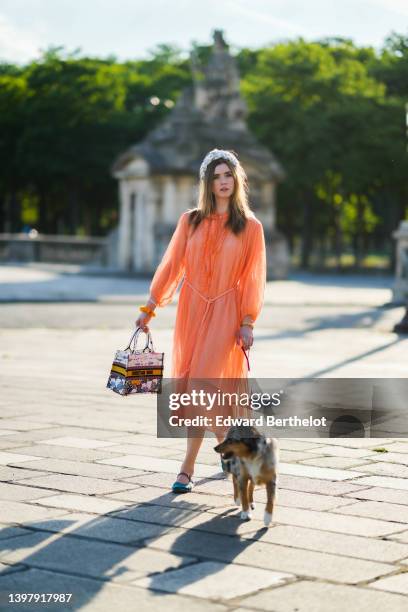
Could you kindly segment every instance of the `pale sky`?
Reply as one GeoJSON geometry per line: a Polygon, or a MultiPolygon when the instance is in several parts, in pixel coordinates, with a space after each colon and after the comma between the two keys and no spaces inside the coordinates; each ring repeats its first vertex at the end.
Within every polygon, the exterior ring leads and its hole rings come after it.
{"type": "Polygon", "coordinates": [[[0,59],[20,64],[39,56],[39,50],[52,45],[63,45],[69,52],[81,47],[82,54],[103,57],[113,54],[120,60],[147,57],[148,51],[160,43],[174,43],[188,52],[193,41],[203,44],[210,44],[212,29],[223,29],[226,40],[233,50],[244,46],[256,48],[278,41],[303,36],[307,41],[329,36],[341,36],[351,38],[357,43],[379,47],[390,32],[408,33],[408,0],[114,0],[0,0],[0,59]]]}

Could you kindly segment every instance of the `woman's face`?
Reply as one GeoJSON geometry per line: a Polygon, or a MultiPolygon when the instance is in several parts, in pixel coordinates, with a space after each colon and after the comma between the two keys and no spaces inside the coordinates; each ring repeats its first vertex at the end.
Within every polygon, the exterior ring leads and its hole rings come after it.
{"type": "Polygon", "coordinates": [[[215,167],[213,179],[212,184],[212,191],[215,196],[219,198],[228,198],[232,195],[234,188],[234,178],[232,173],[229,167],[226,163],[220,163],[215,167]]]}

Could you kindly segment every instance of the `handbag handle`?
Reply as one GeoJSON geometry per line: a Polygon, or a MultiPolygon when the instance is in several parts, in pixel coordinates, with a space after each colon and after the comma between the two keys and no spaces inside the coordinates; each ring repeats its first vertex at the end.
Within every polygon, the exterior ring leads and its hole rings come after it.
{"type": "Polygon", "coordinates": [[[137,348],[137,344],[140,333],[145,333],[147,337],[146,339],[146,343],[143,349],[141,349],[141,352],[145,352],[147,349],[147,352],[154,352],[153,340],[152,339],[151,332],[144,332],[142,328],[138,327],[132,335],[128,345],[125,349],[125,351],[129,349],[133,352],[136,352],[137,348]],[[133,349],[131,349],[132,341],[133,343],[133,349]]]}

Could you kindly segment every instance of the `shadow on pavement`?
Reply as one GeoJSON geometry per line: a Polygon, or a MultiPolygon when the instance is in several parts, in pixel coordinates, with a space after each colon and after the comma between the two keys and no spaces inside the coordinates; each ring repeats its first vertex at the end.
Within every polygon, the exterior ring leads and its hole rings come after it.
{"type": "MultiPolygon", "coordinates": [[[[39,609],[36,603],[7,604],[7,593],[73,593],[70,603],[41,603],[41,609],[54,610],[79,610],[96,597],[112,580],[124,587],[140,578],[150,577],[149,590],[156,595],[163,595],[163,590],[173,592],[163,585],[163,576],[188,565],[194,565],[203,560],[217,560],[229,563],[255,540],[241,540],[235,537],[239,526],[242,522],[238,516],[228,516],[237,508],[230,508],[200,523],[199,530],[186,529],[177,534],[170,547],[165,550],[154,549],[155,540],[166,534],[174,534],[174,530],[193,518],[200,517],[207,508],[206,504],[191,503],[185,498],[167,492],[148,502],[127,506],[90,520],[75,522],[69,518],[69,509],[62,519],[29,522],[22,525],[11,525],[0,531],[1,552],[0,591],[2,600],[0,604],[23,611],[39,609]]],[[[196,579],[187,572],[177,572],[177,591],[183,586],[193,583],[196,579]]],[[[204,575],[216,573],[218,564],[207,564],[200,573],[200,580],[204,575]]]]}

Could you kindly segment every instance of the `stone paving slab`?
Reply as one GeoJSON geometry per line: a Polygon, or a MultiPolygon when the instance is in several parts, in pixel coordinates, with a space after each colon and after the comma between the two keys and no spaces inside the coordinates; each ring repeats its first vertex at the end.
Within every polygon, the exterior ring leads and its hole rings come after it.
{"type": "MultiPolygon", "coordinates": [[[[137,455],[125,455],[125,456],[117,458],[98,460],[97,463],[107,465],[122,466],[132,468],[137,468],[141,470],[170,473],[174,476],[178,473],[180,466],[180,462],[174,460],[152,457],[148,457],[137,455]]],[[[220,476],[219,471],[213,469],[213,467],[198,463],[195,464],[195,473],[196,477],[207,476],[216,477],[216,475],[220,476]]]]}
{"type": "Polygon", "coordinates": [[[4,466],[0,466],[0,480],[4,482],[11,481],[15,481],[17,482],[23,480],[42,476],[47,475],[47,472],[42,471],[38,471],[34,469],[24,469],[16,467],[4,466]]]}
{"type": "Polygon", "coordinates": [[[0,500],[19,501],[27,501],[34,500],[39,498],[49,496],[49,491],[35,487],[20,485],[13,483],[6,483],[0,482],[0,500]]]}
{"type": "Polygon", "coordinates": [[[286,475],[279,473],[279,489],[286,489],[314,493],[333,495],[343,495],[347,493],[360,491],[360,490],[368,488],[369,485],[365,484],[361,484],[361,479],[356,480],[355,482],[347,481],[340,481],[335,482],[308,477],[304,478],[286,475]]]}
{"type": "Polygon", "coordinates": [[[401,505],[384,502],[370,501],[361,501],[348,506],[337,509],[336,512],[349,515],[367,517],[389,521],[408,524],[408,508],[401,505]]]}
{"type": "Polygon", "coordinates": [[[102,579],[111,579],[116,575],[120,574],[122,581],[127,572],[131,572],[128,579],[133,580],[136,575],[142,576],[155,572],[163,572],[167,570],[177,568],[195,561],[194,557],[186,555],[178,555],[163,551],[156,551],[146,548],[138,548],[88,539],[77,538],[70,535],[51,534],[39,531],[29,535],[2,541],[2,549],[0,553],[0,560],[9,563],[22,563],[27,566],[102,579]]]}
{"type": "Polygon", "coordinates": [[[345,610],[363,612],[373,612],[373,610],[380,610],[388,612],[406,612],[407,599],[401,596],[382,593],[374,593],[366,588],[360,588],[346,585],[328,584],[306,581],[301,581],[296,583],[274,589],[269,589],[244,599],[241,603],[242,607],[236,608],[234,612],[242,612],[246,610],[263,610],[271,612],[338,612],[345,610]]]}
{"type": "Polygon", "coordinates": [[[108,447],[113,445],[114,443],[111,441],[93,439],[81,437],[63,436],[63,437],[47,439],[41,440],[45,444],[52,444],[60,446],[65,446],[72,447],[78,449],[95,449],[103,447],[108,447]]]}
{"type": "Polygon", "coordinates": [[[19,449],[19,447],[25,446],[26,443],[18,442],[11,442],[6,439],[4,439],[4,440],[0,438],[0,450],[2,450],[6,451],[10,449],[19,449]]]}
{"type": "MultiPolygon", "coordinates": [[[[385,463],[398,464],[407,465],[407,460],[408,448],[405,453],[405,454],[401,451],[398,452],[376,453],[376,456],[369,459],[376,462],[385,463]]],[[[399,474],[394,474],[397,476],[399,474]]],[[[392,446],[389,447],[392,448],[392,446]]]]}
{"type": "Polygon", "coordinates": [[[286,475],[303,476],[309,478],[313,478],[334,481],[340,481],[352,479],[364,475],[364,471],[356,471],[308,466],[301,464],[297,464],[279,463],[279,474],[286,475]]]}
{"type": "MultiPolygon", "coordinates": [[[[134,444],[115,444],[109,447],[110,455],[108,456],[114,456],[114,454],[128,455],[145,456],[152,452],[152,448],[147,446],[134,444]]],[[[164,447],[154,447],[154,456],[157,458],[165,457],[168,458],[172,458],[173,451],[171,449],[164,447]]],[[[200,454],[200,461],[202,462],[201,452],[200,454]]]]}
{"type": "Polygon", "coordinates": [[[221,518],[203,510],[185,506],[168,507],[144,504],[139,504],[137,506],[118,511],[113,511],[112,516],[124,518],[136,521],[141,521],[170,526],[183,526],[187,528],[192,527],[199,529],[204,528],[204,530],[233,535],[253,531],[254,527],[248,523],[240,520],[235,516],[225,516],[221,518]]]}
{"type": "Polygon", "coordinates": [[[117,518],[113,516],[105,515],[96,517],[92,514],[72,512],[61,516],[56,520],[35,524],[36,523],[25,524],[33,530],[48,531],[66,534],[70,534],[74,536],[117,543],[138,545],[147,537],[154,537],[162,535],[171,530],[171,527],[130,520],[121,517],[117,518]]]}
{"type": "MultiPolygon", "coordinates": [[[[10,397],[5,397],[2,403],[2,416],[3,418],[23,417],[29,418],[33,414],[33,410],[31,408],[21,407],[16,404],[10,397]]],[[[3,353],[4,358],[8,358],[8,353],[3,353]]]]}
{"type": "Polygon", "coordinates": [[[234,501],[223,496],[209,495],[203,493],[199,493],[197,488],[187,495],[177,495],[159,488],[146,486],[147,487],[140,487],[126,491],[114,494],[110,494],[105,498],[130,501],[141,503],[149,503],[154,505],[174,507],[183,507],[195,509],[202,511],[214,508],[225,508],[230,507],[234,501]]]}
{"type": "MultiPolygon", "coordinates": [[[[211,477],[195,478],[194,491],[218,495],[231,495],[231,483],[227,480],[223,478],[221,473],[217,473],[213,468],[211,477]]],[[[130,478],[122,479],[122,482],[127,483],[146,486],[145,485],[166,489],[167,493],[171,488],[179,469],[176,472],[168,473],[155,472],[147,475],[143,475],[130,478]]],[[[180,463],[178,463],[179,468],[180,468],[180,463]]]]}
{"type": "Polygon", "coordinates": [[[63,474],[55,474],[31,479],[28,481],[22,480],[21,483],[29,482],[31,485],[41,487],[45,489],[51,489],[55,491],[62,491],[76,493],[82,493],[90,495],[96,494],[100,494],[125,490],[129,485],[115,481],[84,477],[82,476],[74,476],[63,474]]]}
{"type": "Polygon", "coordinates": [[[27,455],[21,454],[17,452],[13,453],[8,453],[0,450],[0,465],[8,465],[12,463],[20,463],[29,462],[35,460],[39,458],[31,455],[27,455]]]}
{"type": "Polygon", "coordinates": [[[292,508],[280,508],[278,506],[274,515],[274,522],[289,525],[295,525],[303,527],[317,528],[326,531],[330,531],[354,535],[362,535],[370,537],[375,537],[389,535],[400,530],[400,524],[375,519],[359,517],[350,518],[337,513],[337,509],[331,512],[318,512],[310,510],[304,510],[292,508]]]}
{"type": "Polygon", "coordinates": [[[378,454],[371,449],[361,448],[354,448],[332,445],[330,439],[330,444],[321,444],[318,448],[308,449],[306,451],[307,454],[314,455],[318,454],[324,456],[333,457],[356,458],[361,459],[359,458],[371,459],[375,460],[377,458],[378,454]]]}
{"type": "Polygon", "coordinates": [[[367,500],[393,503],[408,506],[408,490],[404,491],[405,490],[377,487],[372,487],[370,488],[360,489],[359,491],[346,493],[344,498],[351,498],[363,500],[367,500]]]}
{"type": "Polygon", "coordinates": [[[20,467],[31,467],[51,473],[80,476],[101,479],[112,480],[129,478],[135,476],[144,475],[146,472],[141,469],[128,469],[125,467],[119,467],[108,465],[105,466],[98,463],[89,463],[58,459],[42,458],[37,457],[35,463],[27,463],[21,464],[17,461],[11,460],[10,464],[20,467]]]}
{"type": "MultiPolygon", "coordinates": [[[[3,429],[3,427],[1,427],[0,430],[0,437],[2,436],[13,435],[18,433],[18,431],[16,430],[3,429]]],[[[1,421],[0,424],[1,426],[1,421]]]]}
{"type": "Polygon", "coordinates": [[[100,497],[84,495],[64,494],[57,494],[36,500],[36,505],[43,505],[50,508],[58,508],[66,510],[70,510],[81,511],[98,514],[102,514],[119,510],[131,505],[131,502],[123,501],[116,501],[100,497]]]}
{"type": "Polygon", "coordinates": [[[373,448],[383,447],[393,441],[386,438],[332,438],[322,441],[322,443],[326,444],[330,441],[330,446],[337,446],[342,448],[359,449],[365,449],[369,452],[371,452],[373,448]]]}
{"type": "MultiPolygon", "coordinates": [[[[139,447],[148,447],[152,450],[152,447],[176,449],[180,448],[184,449],[186,445],[186,440],[181,440],[169,438],[158,438],[154,435],[136,434],[137,433],[131,434],[128,433],[123,435],[118,435],[114,439],[115,444],[128,444],[135,445],[139,447]]],[[[205,441],[203,441],[203,446],[204,448],[205,441]]]]}
{"type": "Polygon", "coordinates": [[[371,588],[403,594],[408,596],[408,572],[403,573],[399,574],[389,577],[383,578],[369,585],[371,588]]]}
{"type": "Polygon", "coordinates": [[[218,508],[216,512],[202,512],[182,523],[184,528],[217,534],[224,534],[234,536],[240,536],[252,532],[256,529],[260,530],[264,528],[263,520],[254,518],[252,521],[243,521],[240,517],[240,512],[238,508],[235,507],[224,510],[218,508]]]}
{"type": "Polygon", "coordinates": [[[2,443],[9,442],[14,444],[20,442],[22,446],[34,441],[41,440],[50,436],[54,431],[55,436],[59,435],[59,430],[57,426],[43,430],[37,430],[20,432],[2,437],[1,440],[2,443]]]}
{"type": "Polygon", "coordinates": [[[258,568],[250,568],[210,561],[206,561],[184,569],[177,570],[149,578],[144,578],[135,582],[136,585],[155,590],[197,596],[195,597],[226,600],[244,595],[263,588],[279,585],[294,577],[289,574],[272,572],[258,568]]]}
{"type": "Polygon", "coordinates": [[[358,479],[358,484],[362,486],[366,485],[369,487],[378,487],[395,489],[399,490],[408,491],[408,478],[387,477],[383,476],[369,476],[358,479]]]}
{"type": "Polygon", "coordinates": [[[293,463],[299,461],[306,460],[312,458],[317,458],[321,457],[319,449],[315,449],[313,452],[308,450],[286,450],[279,448],[279,460],[285,463],[293,463]]]}
{"type": "Polygon", "coordinates": [[[24,570],[25,568],[24,566],[19,564],[9,565],[4,563],[0,563],[0,575],[4,575],[24,570]]]}
{"type": "Polygon", "coordinates": [[[171,533],[147,541],[149,547],[160,550],[169,551],[181,554],[193,554],[194,549],[201,558],[207,558],[235,564],[246,565],[267,569],[292,573],[297,575],[334,581],[341,575],[343,582],[352,584],[373,579],[391,573],[394,569],[394,565],[317,552],[245,539],[232,538],[224,535],[219,535],[183,529],[174,529],[171,533]]]}
{"type": "Polygon", "coordinates": [[[31,531],[20,526],[15,526],[4,523],[0,523],[0,540],[7,539],[13,537],[17,537],[23,535],[30,535],[31,531]]]}
{"type": "Polygon", "coordinates": [[[387,445],[387,449],[393,453],[407,453],[408,451],[408,440],[405,440],[401,439],[397,441],[395,441],[395,440],[388,444],[387,445]]]}
{"type": "Polygon", "coordinates": [[[10,501],[2,501],[0,505],[0,522],[15,524],[23,524],[28,521],[39,520],[57,517],[64,513],[61,509],[44,507],[20,502],[10,501]]]}
{"type": "MultiPolygon", "coordinates": [[[[337,496],[301,492],[290,490],[281,489],[277,491],[276,502],[280,506],[292,507],[302,509],[318,510],[320,511],[329,510],[350,504],[350,500],[337,496]]],[[[255,489],[254,496],[254,501],[264,504],[266,503],[266,489],[255,489]]]]}
{"type": "Polygon", "coordinates": [[[370,463],[365,459],[350,458],[340,457],[336,457],[333,456],[329,457],[317,457],[305,459],[301,459],[301,465],[307,465],[325,468],[334,468],[340,470],[346,470],[350,468],[352,469],[355,468],[366,471],[366,467],[370,463]]]}
{"type": "MultiPolygon", "coordinates": [[[[109,610],[133,610],[136,602],[139,609],[145,612],[157,612],[158,601],[157,593],[144,589],[111,583],[104,581],[35,569],[30,569],[26,571],[4,575],[0,574],[0,591],[4,593],[15,592],[29,592],[35,584],[37,592],[50,593],[73,593],[72,598],[69,603],[64,603],[64,611],[84,610],[88,612],[105,612],[109,610]]],[[[208,602],[194,598],[180,595],[161,594],[160,599],[160,606],[168,612],[208,612],[208,602]]],[[[43,608],[52,612],[62,612],[61,603],[48,605],[44,604],[43,608]]],[[[221,604],[213,603],[211,608],[216,612],[226,612],[227,608],[221,604]]],[[[33,608],[32,604],[19,604],[18,609],[24,612],[32,612],[33,608]]]]}
{"type": "Polygon", "coordinates": [[[407,530],[392,535],[391,537],[390,535],[390,539],[400,542],[404,542],[404,543],[408,544],[408,530],[407,530]]]}
{"type": "Polygon", "coordinates": [[[42,423],[37,421],[39,420],[31,421],[25,420],[24,416],[22,419],[16,418],[2,418],[0,422],[1,428],[10,429],[15,430],[20,432],[36,430],[36,429],[40,430],[45,429],[48,427],[52,427],[52,423],[42,423]]]}
{"type": "Polygon", "coordinates": [[[387,475],[393,477],[403,478],[408,479],[408,466],[397,463],[390,463],[382,461],[378,461],[373,463],[369,465],[364,465],[364,470],[368,476],[368,474],[383,475],[387,475]]]}
{"type": "Polygon", "coordinates": [[[273,528],[266,530],[261,535],[256,532],[242,535],[244,539],[254,538],[261,541],[304,549],[375,561],[392,563],[404,559],[408,552],[408,546],[396,542],[370,537],[364,537],[323,531],[318,529],[311,529],[306,527],[284,526],[278,525],[273,528]]]}
{"type": "MultiPolygon", "coordinates": [[[[103,427],[99,428],[96,427],[98,421],[95,421],[92,428],[77,426],[77,427],[62,425],[54,426],[54,429],[44,430],[45,435],[38,439],[42,441],[53,439],[64,437],[87,438],[116,443],[116,440],[122,435],[116,431],[109,430],[103,427]]],[[[65,406],[68,398],[64,398],[63,406],[65,406]]],[[[89,400],[87,400],[88,404],[89,400]]]]}
{"type": "MultiPolygon", "coordinates": [[[[99,450],[76,448],[62,446],[58,446],[46,444],[37,444],[30,446],[25,446],[26,442],[20,443],[16,452],[26,453],[30,449],[30,454],[38,457],[65,460],[71,461],[69,460],[88,462],[92,462],[98,459],[102,459],[112,457],[116,457],[120,456],[121,452],[111,452],[107,450],[99,450]]],[[[11,446],[7,448],[12,448],[11,446]]]]}

